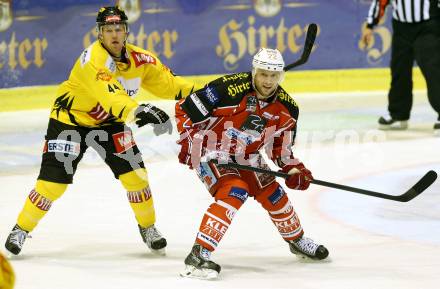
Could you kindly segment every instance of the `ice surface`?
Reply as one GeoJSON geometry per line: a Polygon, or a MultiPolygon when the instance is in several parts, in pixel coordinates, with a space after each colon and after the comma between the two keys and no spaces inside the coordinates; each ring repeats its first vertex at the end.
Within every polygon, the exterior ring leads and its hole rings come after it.
{"type": "MultiPolygon", "coordinates": [[[[213,257],[223,267],[218,281],[203,281],[180,278],[178,274],[183,268],[183,261],[191,247],[202,216],[211,199],[194,173],[177,162],[175,141],[178,135],[154,137],[149,128],[135,131],[135,137],[146,161],[157,214],[157,226],[168,239],[167,257],[154,256],[143,244],[123,189],[99,157],[90,150],[80,165],[74,182],[32,233],[33,238],[27,240],[20,256],[11,260],[17,275],[16,289],[62,289],[97,288],[115,289],[176,288],[243,288],[390,289],[437,288],[440,281],[440,185],[438,181],[417,198],[407,203],[399,203],[312,185],[307,192],[288,191],[305,229],[306,235],[326,245],[330,252],[330,260],[323,262],[304,262],[291,255],[285,242],[281,239],[266,213],[252,198],[242,207],[213,257]]],[[[440,173],[440,139],[431,136],[435,116],[425,99],[415,104],[410,130],[402,132],[385,133],[375,130],[377,118],[386,105],[375,96],[353,95],[331,98],[345,105],[337,106],[333,101],[330,109],[322,100],[329,96],[300,96],[297,100],[302,107],[296,153],[313,172],[316,178],[391,194],[401,194],[414,184],[428,170],[433,169],[440,173]]],[[[4,242],[37,176],[43,137],[47,121],[47,111],[0,113],[0,242],[4,242]]],[[[161,105],[171,110],[173,104],[162,101],[161,105]]]]}

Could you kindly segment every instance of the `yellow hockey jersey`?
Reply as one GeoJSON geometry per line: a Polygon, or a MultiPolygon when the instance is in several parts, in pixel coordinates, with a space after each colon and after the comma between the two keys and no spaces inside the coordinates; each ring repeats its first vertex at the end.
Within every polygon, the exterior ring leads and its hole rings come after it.
{"type": "Polygon", "coordinates": [[[116,62],[98,40],[84,50],[74,65],[69,77],[58,89],[56,98],[53,105],[50,117],[64,123],[77,126],[97,127],[118,122],[132,121],[133,113],[139,104],[131,98],[136,95],[141,87],[156,96],[165,99],[179,99],[188,95],[194,90],[194,84],[172,73],[168,67],[161,63],[159,59],[149,52],[133,45],[127,43],[125,54],[128,63],[116,62]]]}

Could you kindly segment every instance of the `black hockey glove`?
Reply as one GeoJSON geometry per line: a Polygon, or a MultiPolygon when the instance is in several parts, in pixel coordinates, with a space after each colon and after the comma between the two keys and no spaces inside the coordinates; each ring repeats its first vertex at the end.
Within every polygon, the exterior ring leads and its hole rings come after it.
{"type": "Polygon", "coordinates": [[[135,117],[137,118],[136,123],[138,127],[146,126],[144,125],[148,124],[152,124],[155,135],[160,135],[165,133],[172,134],[172,125],[169,116],[161,109],[150,104],[142,104],[135,110],[135,117]]]}

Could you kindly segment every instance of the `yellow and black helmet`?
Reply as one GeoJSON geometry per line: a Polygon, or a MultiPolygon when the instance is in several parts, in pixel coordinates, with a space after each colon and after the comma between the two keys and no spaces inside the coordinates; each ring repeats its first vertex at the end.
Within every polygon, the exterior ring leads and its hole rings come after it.
{"type": "Polygon", "coordinates": [[[96,21],[98,28],[104,25],[111,24],[124,24],[128,29],[127,23],[128,19],[124,11],[118,6],[110,6],[106,7],[101,7],[97,15],[96,21]]]}

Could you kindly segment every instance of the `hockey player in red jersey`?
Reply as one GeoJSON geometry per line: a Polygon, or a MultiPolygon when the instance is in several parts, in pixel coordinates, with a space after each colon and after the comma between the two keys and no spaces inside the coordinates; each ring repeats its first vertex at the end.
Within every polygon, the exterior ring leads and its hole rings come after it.
{"type": "Polygon", "coordinates": [[[259,151],[264,149],[272,161],[291,176],[285,180],[288,188],[299,190],[306,190],[313,179],[312,174],[299,160],[294,158],[291,150],[294,143],[299,109],[297,104],[280,85],[284,75],[284,63],[281,53],[277,50],[263,48],[254,56],[252,72],[228,75],[220,77],[176,104],[177,127],[181,136],[179,142],[180,146],[179,161],[194,169],[215,200],[209,207],[203,217],[192,250],[185,260],[185,269],[180,275],[205,279],[217,278],[221,267],[210,259],[211,252],[215,250],[231,223],[236,213],[248,198],[252,197],[261,204],[266,211],[282,237],[288,243],[291,252],[302,257],[318,260],[325,259],[329,253],[326,248],[305,237],[298,217],[285,191],[272,175],[246,171],[219,165],[228,162],[246,163],[261,168],[268,168],[259,151]]]}
{"type": "Polygon", "coordinates": [[[97,151],[126,190],[129,203],[135,216],[142,239],[153,252],[162,254],[167,244],[166,240],[155,226],[155,213],[152,194],[142,156],[129,128],[124,124],[135,120],[139,128],[148,124],[153,125],[155,134],[171,133],[172,126],[168,115],[159,108],[149,104],[140,104],[131,98],[142,88],[161,98],[176,99],[192,93],[194,84],[174,75],[158,58],[147,51],[127,42],[128,31],[127,16],[118,6],[102,7],[96,17],[98,39],[82,52],[71,71],[69,78],[60,85],[51,111],[42,158],[40,173],[35,186],[30,193],[5,244],[6,249],[13,254],[19,254],[28,235],[45,215],[55,201],[61,197],[73,179],[77,167],[87,149],[91,147],[97,151]]]}

